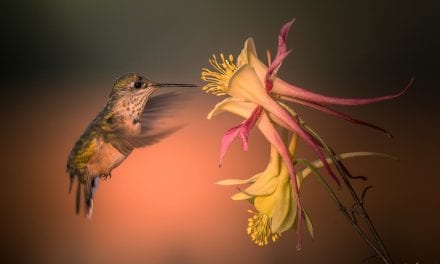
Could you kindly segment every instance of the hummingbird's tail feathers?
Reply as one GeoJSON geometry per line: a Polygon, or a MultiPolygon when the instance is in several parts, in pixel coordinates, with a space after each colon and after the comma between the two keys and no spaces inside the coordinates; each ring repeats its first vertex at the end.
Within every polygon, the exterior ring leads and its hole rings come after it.
{"type": "Polygon", "coordinates": [[[91,219],[92,218],[93,210],[93,199],[91,199],[87,201],[87,210],[86,215],[87,219],[91,219]]]}
{"type": "Polygon", "coordinates": [[[99,184],[99,177],[97,176],[90,177],[86,177],[86,181],[84,185],[85,204],[86,206],[86,215],[89,220],[92,216],[93,210],[93,199],[99,184]]]}
{"type": "Polygon", "coordinates": [[[70,176],[69,188],[69,192],[68,193],[70,194],[72,190],[73,182],[74,184],[75,175],[72,173],[71,172],[69,176],[70,176]]]}
{"type": "Polygon", "coordinates": [[[81,197],[81,183],[79,179],[77,185],[76,202],[76,214],[79,214],[80,213],[81,197]]]}
{"type": "MultiPolygon", "coordinates": [[[[79,176],[78,177],[74,177],[73,179],[78,178],[77,190],[76,195],[76,214],[79,214],[81,209],[81,203],[85,203],[86,209],[86,216],[90,219],[92,215],[93,209],[93,199],[99,184],[99,177],[96,176],[92,177],[88,176],[84,177],[85,181],[85,183],[81,183],[79,176]],[[82,192],[84,192],[84,200],[82,200],[82,192]]],[[[74,179],[73,181],[72,179],[71,184],[72,186],[74,179]]]]}

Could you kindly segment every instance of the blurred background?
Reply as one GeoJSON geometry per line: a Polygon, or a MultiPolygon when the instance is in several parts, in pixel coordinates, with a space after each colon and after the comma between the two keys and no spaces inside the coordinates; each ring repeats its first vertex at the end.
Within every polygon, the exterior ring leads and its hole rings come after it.
{"type": "MultiPolygon", "coordinates": [[[[315,226],[315,239],[305,236],[303,250],[296,252],[296,234],[287,231],[277,243],[261,248],[254,245],[246,233],[249,203],[229,200],[236,188],[216,186],[214,182],[227,178],[247,178],[264,169],[269,156],[269,147],[257,130],[251,132],[249,152],[242,152],[238,142],[234,143],[221,169],[217,166],[222,133],[242,120],[226,114],[210,121],[206,120],[207,113],[221,98],[199,92],[182,114],[191,121],[187,127],[152,147],[137,150],[114,172],[111,179],[102,183],[96,197],[94,217],[91,221],[74,214],[74,195],[68,195],[68,175],[64,172],[67,155],[76,140],[105,103],[115,78],[126,72],[137,72],[157,82],[183,82],[201,84],[200,69],[208,66],[208,58],[214,53],[238,54],[246,38],[254,37],[259,55],[263,57],[267,48],[276,53],[277,37],[281,25],[293,18],[297,19],[288,39],[288,46],[293,49],[279,73],[282,78],[305,88],[328,95],[344,97],[363,97],[390,94],[401,90],[413,75],[415,83],[406,94],[393,101],[358,107],[340,107],[336,109],[384,127],[394,134],[393,140],[371,129],[356,126],[301,107],[295,108],[338,152],[361,151],[377,151],[399,156],[400,162],[374,157],[351,160],[346,164],[354,175],[367,175],[369,182],[354,182],[359,191],[369,184],[375,186],[367,195],[366,207],[396,263],[440,263],[439,194],[440,179],[436,165],[439,159],[438,86],[438,60],[439,34],[438,9],[429,1],[346,1],[335,4],[331,1],[166,1],[65,1],[43,0],[39,1],[3,1],[0,7],[2,35],[1,45],[2,135],[0,197],[2,214],[0,218],[1,263],[360,263],[373,254],[352,229],[316,180],[312,177],[303,186],[302,197],[315,226]]],[[[317,158],[301,143],[299,156],[311,159],[317,158]]],[[[363,263],[378,263],[376,259],[363,263]]]]}

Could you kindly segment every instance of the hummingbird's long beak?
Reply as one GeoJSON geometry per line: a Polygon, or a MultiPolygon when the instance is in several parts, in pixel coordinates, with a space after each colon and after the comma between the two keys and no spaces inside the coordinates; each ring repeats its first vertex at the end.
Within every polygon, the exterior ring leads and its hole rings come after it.
{"type": "Polygon", "coordinates": [[[153,83],[152,86],[160,88],[161,87],[197,87],[197,85],[193,84],[189,84],[173,83],[153,83]]]}

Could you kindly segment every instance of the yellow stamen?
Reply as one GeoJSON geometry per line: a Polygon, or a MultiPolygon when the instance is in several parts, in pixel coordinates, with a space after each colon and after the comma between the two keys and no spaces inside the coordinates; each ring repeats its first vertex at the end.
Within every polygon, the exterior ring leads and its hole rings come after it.
{"type": "Polygon", "coordinates": [[[233,61],[234,59],[232,55],[230,55],[226,59],[222,53],[220,55],[220,61],[218,61],[215,55],[209,60],[210,63],[216,71],[212,71],[206,68],[202,68],[201,79],[208,82],[202,89],[208,93],[208,92],[218,96],[226,94],[228,89],[228,84],[230,79],[236,70],[237,68],[233,61]]]}
{"type": "Polygon", "coordinates": [[[255,215],[248,219],[248,225],[247,232],[251,237],[255,244],[262,246],[267,245],[270,238],[274,243],[280,236],[280,234],[272,233],[270,226],[271,224],[271,218],[265,214],[260,213],[256,213],[248,211],[255,215]]]}

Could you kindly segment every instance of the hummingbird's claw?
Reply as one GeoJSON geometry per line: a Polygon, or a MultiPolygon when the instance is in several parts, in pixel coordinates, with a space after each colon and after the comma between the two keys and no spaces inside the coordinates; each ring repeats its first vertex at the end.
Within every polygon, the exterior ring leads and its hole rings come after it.
{"type": "Polygon", "coordinates": [[[112,177],[111,171],[110,173],[105,175],[102,175],[99,177],[103,179],[106,180],[112,177]]]}

